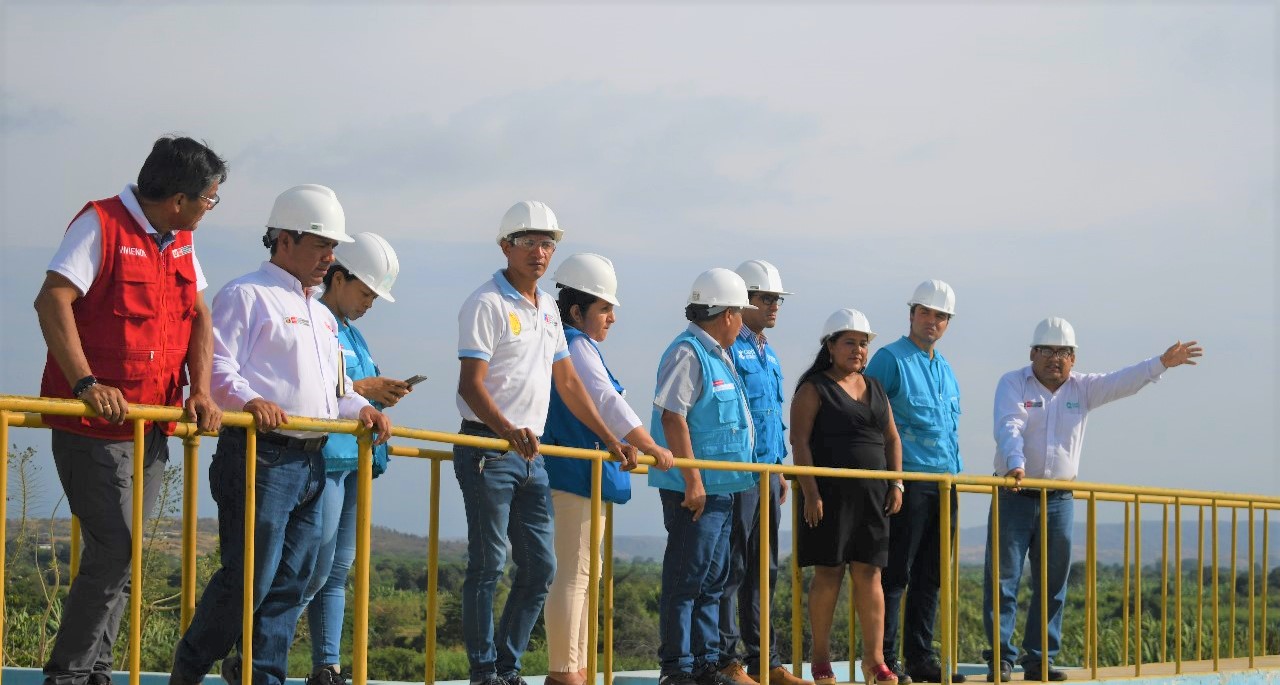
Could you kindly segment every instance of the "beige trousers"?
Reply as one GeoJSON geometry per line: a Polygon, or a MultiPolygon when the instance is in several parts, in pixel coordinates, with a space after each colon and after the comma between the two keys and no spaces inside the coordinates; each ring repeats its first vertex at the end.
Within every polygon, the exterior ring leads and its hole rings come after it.
{"type": "MultiPolygon", "coordinates": [[[[545,624],[549,656],[548,669],[553,672],[571,673],[586,668],[588,649],[588,588],[591,569],[589,555],[591,499],[553,489],[552,497],[555,520],[554,548],[557,564],[557,570],[545,603],[545,624]]],[[[598,530],[603,538],[604,518],[602,513],[598,530]]],[[[594,566],[599,570],[598,558],[594,566]]]]}

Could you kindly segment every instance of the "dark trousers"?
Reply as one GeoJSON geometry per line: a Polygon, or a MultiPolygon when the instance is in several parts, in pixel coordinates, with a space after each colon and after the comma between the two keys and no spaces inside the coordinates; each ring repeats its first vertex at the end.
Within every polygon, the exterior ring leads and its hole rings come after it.
{"type": "MultiPolygon", "coordinates": [[[[760,673],[760,571],[759,488],[754,488],[734,494],[729,560],[729,575],[721,598],[719,618],[720,622],[722,667],[732,660],[741,658],[749,672],[760,673]]],[[[778,530],[781,514],[779,476],[773,476],[774,481],[770,488],[771,498],[769,593],[771,600],[776,586],[778,562],[778,530]]],[[[770,625],[770,655],[768,669],[781,665],[777,638],[770,625]]]]}
{"type": "MultiPolygon", "coordinates": [[[[886,662],[895,661],[898,655],[899,616],[904,592],[907,596],[902,625],[904,634],[902,648],[902,660],[909,664],[934,658],[933,627],[937,610],[940,587],[939,552],[939,487],[935,482],[906,481],[902,509],[890,518],[890,545],[888,565],[881,574],[885,608],[885,619],[883,651],[886,662]]],[[[951,498],[951,536],[955,534],[957,502],[954,487],[951,498]]]]}
{"type": "MultiPolygon", "coordinates": [[[[54,685],[84,685],[92,672],[112,672],[112,651],[130,589],[132,537],[133,458],[134,442],[93,438],[58,430],[52,430],[52,451],[56,468],[72,513],[79,518],[84,548],[78,575],[73,581],[64,604],[62,619],[49,659],[44,668],[47,683],[54,685]]],[[[159,492],[168,458],[167,437],[155,427],[145,435],[143,485],[144,517],[149,514],[159,492]]]]}

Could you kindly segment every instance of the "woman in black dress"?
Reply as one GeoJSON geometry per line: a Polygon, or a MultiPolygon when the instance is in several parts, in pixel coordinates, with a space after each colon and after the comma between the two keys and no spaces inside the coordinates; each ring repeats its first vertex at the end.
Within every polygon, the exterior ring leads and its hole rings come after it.
{"type": "MultiPolygon", "coordinates": [[[[830,666],[829,635],[846,566],[850,575],[855,605],[862,627],[863,649],[862,667],[866,682],[884,685],[898,682],[895,674],[885,665],[882,652],[884,605],[879,571],[887,564],[889,538],[888,517],[901,507],[901,481],[801,476],[799,492],[806,525],[799,530],[799,565],[816,567],[809,591],[809,615],[813,638],[812,671],[817,685],[834,685],[835,679],[830,666]]],[[[863,313],[845,308],[829,317],[823,329],[822,346],[812,366],[801,377],[791,405],[791,438],[795,465],[856,469],[901,471],[901,446],[887,398],[877,380],[861,375],[869,357],[868,346],[875,335],[863,313]]]]}

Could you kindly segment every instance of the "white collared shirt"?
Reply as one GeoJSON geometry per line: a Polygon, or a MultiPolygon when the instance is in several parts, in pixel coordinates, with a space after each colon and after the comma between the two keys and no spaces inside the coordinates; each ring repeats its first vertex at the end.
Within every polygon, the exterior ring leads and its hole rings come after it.
{"type": "MultiPolygon", "coordinates": [[[[518,428],[530,428],[538,437],[543,434],[549,407],[553,364],[568,357],[569,353],[556,302],[549,294],[538,288],[536,306],[516,290],[499,270],[464,301],[458,316],[459,330],[458,357],[481,359],[489,363],[483,383],[491,399],[505,418],[518,428]]],[[[460,395],[456,395],[456,404],[462,418],[473,421],[481,420],[460,395]]]]}
{"type": "MultiPolygon", "coordinates": [[[[354,419],[369,402],[354,392],[351,380],[339,372],[342,352],[338,337],[338,325],[331,311],[319,300],[317,288],[305,292],[299,280],[268,260],[258,270],[227,283],[212,300],[214,351],[212,366],[212,396],[225,410],[241,410],[247,402],[260,397],[276,404],[289,416],[354,419]]],[[[314,437],[324,433],[304,431],[279,431],[296,437],[314,437]]]]}
{"type": "Polygon", "coordinates": [[[621,439],[643,423],[626,401],[623,395],[616,390],[605,366],[600,351],[583,335],[569,343],[570,358],[578,375],[581,379],[585,390],[592,401],[605,424],[614,435],[621,439]]]}
{"type": "Polygon", "coordinates": [[[1157,356],[1137,364],[1106,374],[1073,374],[1056,392],[1051,392],[1036,379],[1030,365],[1005,374],[997,385],[994,410],[994,435],[997,446],[994,462],[996,475],[1003,475],[1012,469],[1022,467],[1029,478],[1073,480],[1077,477],[1081,450],[1089,411],[1109,402],[1133,395],[1149,383],[1158,381],[1165,368],[1157,356]]]}
{"type": "MultiPolygon", "coordinates": [[[[102,236],[100,220],[96,211],[89,209],[74,219],[67,229],[57,251],[46,269],[58,273],[70,280],[83,296],[96,279],[101,269],[102,259],[102,236]]],[[[158,232],[149,222],[142,210],[136,197],[137,185],[127,184],[118,196],[134,220],[151,236],[159,236],[158,232]]],[[[192,262],[195,270],[197,291],[202,291],[208,286],[198,259],[193,251],[192,262]]],[[[194,249],[194,232],[191,242],[194,249]]]]}

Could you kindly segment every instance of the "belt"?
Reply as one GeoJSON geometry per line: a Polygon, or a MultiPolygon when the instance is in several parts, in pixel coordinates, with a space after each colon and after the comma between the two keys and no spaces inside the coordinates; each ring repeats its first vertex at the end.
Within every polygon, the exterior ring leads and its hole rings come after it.
{"type": "Polygon", "coordinates": [[[493,431],[486,423],[464,419],[463,418],[461,426],[461,431],[471,433],[477,433],[481,435],[498,437],[498,434],[493,431]]]}
{"type": "Polygon", "coordinates": [[[258,439],[264,443],[280,446],[286,449],[302,451],[317,451],[322,449],[327,442],[329,435],[309,438],[300,438],[273,433],[258,433],[258,439]]]}
{"type": "MultiPolygon", "coordinates": [[[[1048,499],[1068,498],[1073,496],[1073,490],[1050,490],[1046,493],[1048,499]]],[[[1037,488],[1022,488],[1013,494],[1017,494],[1026,497],[1039,499],[1041,490],[1037,488]]]]}

